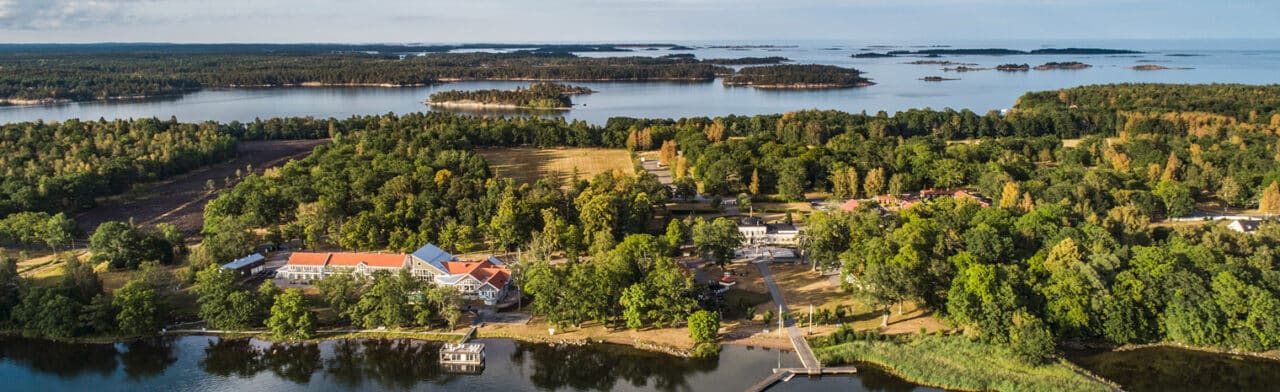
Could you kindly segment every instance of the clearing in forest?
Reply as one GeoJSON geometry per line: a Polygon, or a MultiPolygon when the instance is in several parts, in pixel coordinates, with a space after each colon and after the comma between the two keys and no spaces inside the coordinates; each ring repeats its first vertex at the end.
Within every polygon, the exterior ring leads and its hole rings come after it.
{"type": "Polygon", "coordinates": [[[545,176],[554,175],[566,183],[572,178],[576,167],[580,179],[589,179],[597,174],[615,170],[630,174],[635,171],[629,153],[623,149],[585,148],[536,148],[520,147],[518,148],[500,148],[480,149],[476,151],[485,158],[498,176],[511,178],[519,183],[532,183],[545,176]]]}

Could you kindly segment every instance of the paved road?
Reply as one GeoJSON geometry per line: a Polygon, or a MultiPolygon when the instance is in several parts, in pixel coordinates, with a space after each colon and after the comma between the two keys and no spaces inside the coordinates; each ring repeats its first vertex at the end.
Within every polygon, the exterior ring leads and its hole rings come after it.
{"type": "MultiPolygon", "coordinates": [[[[794,320],[787,320],[785,323],[786,331],[800,359],[803,366],[808,369],[817,369],[821,367],[819,363],[800,330],[794,324],[794,320]]],[[[774,281],[767,263],[759,262],[755,264],[760,270],[766,285],[775,303],[787,310],[787,306],[780,292],[774,281]]]]}

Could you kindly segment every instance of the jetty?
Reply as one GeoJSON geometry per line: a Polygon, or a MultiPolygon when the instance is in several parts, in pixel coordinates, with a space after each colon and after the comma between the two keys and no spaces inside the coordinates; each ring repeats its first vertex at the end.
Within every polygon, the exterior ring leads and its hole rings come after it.
{"type": "MultiPolygon", "coordinates": [[[[774,368],[772,374],[763,380],[747,389],[748,392],[757,392],[766,390],[779,382],[787,382],[797,375],[804,375],[814,377],[819,377],[825,375],[849,375],[858,373],[856,367],[849,366],[824,368],[816,357],[800,329],[796,327],[793,320],[782,320],[780,316],[779,329],[786,332],[803,367],[799,368],[774,368]]],[[[766,285],[774,301],[779,307],[779,315],[783,314],[786,307],[785,301],[772,276],[767,263],[756,261],[756,265],[759,269],[766,285]]]]}

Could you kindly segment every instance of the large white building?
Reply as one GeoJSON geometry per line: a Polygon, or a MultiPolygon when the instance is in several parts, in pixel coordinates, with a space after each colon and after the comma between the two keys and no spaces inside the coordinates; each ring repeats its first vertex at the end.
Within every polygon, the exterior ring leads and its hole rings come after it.
{"type": "Polygon", "coordinates": [[[277,277],[290,280],[313,281],[335,273],[351,273],[364,276],[368,276],[377,271],[395,272],[406,269],[415,277],[438,285],[454,287],[460,291],[464,298],[481,300],[490,305],[495,304],[507,295],[512,273],[499,259],[492,257],[479,261],[459,261],[456,257],[429,243],[411,254],[384,254],[329,252],[325,253],[309,252],[293,252],[286,265],[277,272],[277,277]]]}
{"type": "Polygon", "coordinates": [[[748,217],[741,220],[738,226],[738,230],[744,236],[744,245],[776,246],[789,247],[799,246],[800,229],[791,224],[765,223],[760,218],[748,217]]]}

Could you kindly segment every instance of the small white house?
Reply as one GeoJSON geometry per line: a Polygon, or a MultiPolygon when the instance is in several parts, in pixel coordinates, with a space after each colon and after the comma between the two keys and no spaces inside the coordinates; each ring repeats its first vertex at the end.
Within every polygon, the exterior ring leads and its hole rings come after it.
{"type": "Polygon", "coordinates": [[[1254,233],[1260,226],[1263,221],[1255,220],[1233,220],[1227,227],[1232,230],[1243,233],[1254,233]]]}

